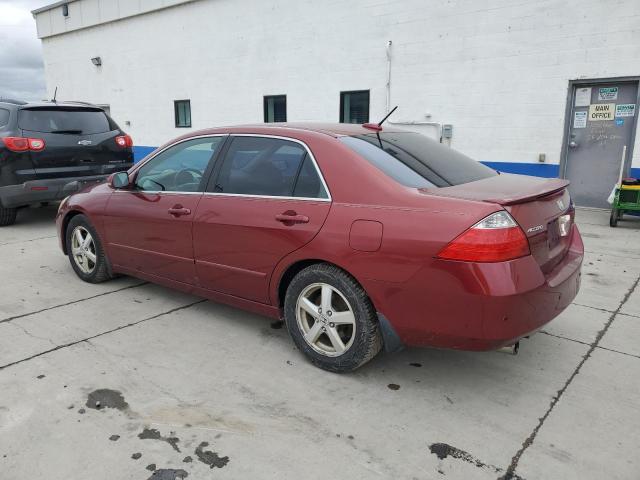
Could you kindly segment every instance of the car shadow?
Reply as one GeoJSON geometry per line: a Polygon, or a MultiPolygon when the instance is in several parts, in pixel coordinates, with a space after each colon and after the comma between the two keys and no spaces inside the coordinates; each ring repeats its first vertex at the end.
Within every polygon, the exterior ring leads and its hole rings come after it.
{"type": "Polygon", "coordinates": [[[22,208],[18,210],[18,214],[16,222],[11,228],[19,228],[24,225],[36,227],[39,226],[45,226],[54,222],[58,208],[59,202],[51,203],[44,206],[38,206],[22,208]]]}

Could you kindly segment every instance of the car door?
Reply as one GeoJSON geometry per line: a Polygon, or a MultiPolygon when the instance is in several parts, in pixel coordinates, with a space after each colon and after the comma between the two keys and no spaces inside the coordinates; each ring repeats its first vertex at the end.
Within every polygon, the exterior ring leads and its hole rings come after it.
{"type": "Polygon", "coordinates": [[[291,252],[311,241],[321,228],[328,214],[331,203],[329,192],[310,150],[300,141],[267,136],[238,135],[232,136],[224,158],[219,162],[198,208],[194,221],[194,251],[199,282],[202,287],[262,303],[269,303],[268,288],[270,277],[278,261],[291,252]]]}
{"type": "Polygon", "coordinates": [[[129,188],[114,191],[107,205],[104,218],[104,226],[109,258],[116,265],[148,274],[190,284],[195,284],[195,271],[192,236],[192,225],[194,216],[216,156],[227,137],[218,135],[189,139],[170,146],[151,158],[132,174],[132,184],[129,188]]]}

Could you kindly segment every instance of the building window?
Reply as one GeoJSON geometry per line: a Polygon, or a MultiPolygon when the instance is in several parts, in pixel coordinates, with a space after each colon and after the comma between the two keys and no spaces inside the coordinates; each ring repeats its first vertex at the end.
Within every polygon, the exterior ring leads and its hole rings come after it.
{"type": "Polygon", "coordinates": [[[175,120],[175,128],[187,128],[191,127],[191,115],[190,100],[174,100],[175,120]]]}
{"type": "Polygon", "coordinates": [[[276,95],[272,96],[264,96],[264,123],[287,122],[286,99],[286,95],[276,95]]]}
{"type": "Polygon", "coordinates": [[[369,90],[364,90],[362,91],[357,91],[341,92],[340,97],[340,123],[348,123],[361,124],[369,122],[369,106],[370,94],[369,90]]]}

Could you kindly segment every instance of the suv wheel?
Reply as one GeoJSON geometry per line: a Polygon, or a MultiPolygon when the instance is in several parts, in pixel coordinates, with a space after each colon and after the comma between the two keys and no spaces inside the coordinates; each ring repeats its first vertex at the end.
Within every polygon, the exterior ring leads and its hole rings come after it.
{"type": "Polygon", "coordinates": [[[0,207],[0,226],[6,226],[14,224],[16,220],[17,214],[17,208],[6,208],[0,207]]]}
{"type": "Polygon", "coordinates": [[[285,320],[292,339],[298,348],[307,355],[316,366],[332,372],[348,372],[358,368],[370,360],[380,351],[382,344],[375,310],[366,293],[353,277],[337,267],[326,264],[316,264],[306,268],[296,275],[287,289],[285,300],[285,320]]]}
{"type": "Polygon", "coordinates": [[[83,281],[91,283],[100,283],[112,278],[109,272],[107,261],[99,238],[96,231],[85,216],[80,214],[73,217],[69,223],[66,230],[66,246],[71,265],[75,272],[83,281]]]}

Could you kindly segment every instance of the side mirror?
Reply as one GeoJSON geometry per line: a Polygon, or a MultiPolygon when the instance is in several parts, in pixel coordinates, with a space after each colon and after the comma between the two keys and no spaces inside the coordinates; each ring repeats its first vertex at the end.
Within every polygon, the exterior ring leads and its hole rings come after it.
{"type": "Polygon", "coordinates": [[[111,179],[111,186],[116,189],[123,189],[129,187],[130,183],[129,177],[126,171],[114,173],[111,179]]]}

